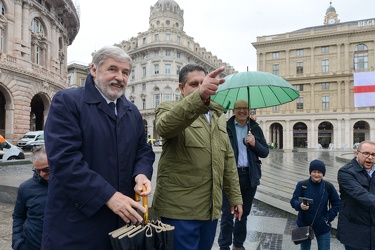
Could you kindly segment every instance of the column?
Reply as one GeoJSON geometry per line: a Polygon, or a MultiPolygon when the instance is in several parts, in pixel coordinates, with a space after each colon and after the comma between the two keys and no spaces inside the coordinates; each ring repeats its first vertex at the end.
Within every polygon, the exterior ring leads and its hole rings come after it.
{"type": "Polygon", "coordinates": [[[290,120],[286,120],[286,126],[285,124],[284,134],[283,138],[284,138],[283,148],[286,149],[293,149],[293,145],[289,142],[291,141],[293,137],[293,132],[291,127],[290,129],[290,120]]]}
{"type": "Polygon", "coordinates": [[[286,50],[286,71],[285,75],[288,76],[292,75],[290,73],[290,50],[286,50]]]}
{"type": "Polygon", "coordinates": [[[21,52],[20,52],[22,37],[21,31],[22,23],[21,25],[22,17],[22,0],[15,0],[15,5],[14,9],[15,13],[14,22],[15,23],[14,30],[14,39],[15,43],[13,47],[14,49],[14,56],[18,56],[19,57],[21,56],[21,52]]]}
{"type": "Polygon", "coordinates": [[[344,121],[344,129],[345,133],[344,139],[344,143],[348,149],[349,148],[354,144],[353,143],[353,129],[350,125],[350,118],[345,118],[344,121]]]}
{"type": "Polygon", "coordinates": [[[315,124],[315,120],[311,119],[310,120],[310,128],[308,128],[309,133],[308,136],[308,148],[316,148],[318,143],[316,132],[315,124]]]}
{"type": "Polygon", "coordinates": [[[263,63],[261,71],[266,71],[266,53],[263,53],[262,57],[263,55],[263,63]]]}
{"type": "Polygon", "coordinates": [[[341,109],[342,105],[341,89],[342,86],[341,81],[337,81],[337,104],[336,108],[337,112],[341,111],[344,109],[339,110],[340,107],[341,109]]]}
{"type": "Polygon", "coordinates": [[[314,51],[315,47],[310,47],[310,54],[311,52],[310,58],[311,62],[310,71],[311,74],[315,74],[316,73],[315,70],[315,61],[314,57],[315,59],[314,54],[315,54],[314,51]]]}
{"type": "Polygon", "coordinates": [[[349,110],[350,99],[349,92],[350,94],[349,87],[349,81],[347,80],[345,81],[344,82],[345,86],[345,90],[344,103],[345,112],[348,112],[349,110]]]}
{"type": "Polygon", "coordinates": [[[30,45],[29,29],[30,27],[31,20],[29,20],[29,3],[28,1],[24,1],[23,3],[22,10],[22,39],[26,45],[30,45]]]}
{"type": "Polygon", "coordinates": [[[345,59],[344,63],[345,61],[344,70],[347,74],[348,73],[350,72],[350,68],[349,63],[350,62],[349,57],[349,44],[347,43],[345,43],[345,49],[344,47],[345,51],[344,50],[345,54],[345,59]]]}
{"type": "Polygon", "coordinates": [[[341,44],[337,44],[336,47],[337,45],[337,62],[336,60],[337,68],[337,72],[340,72],[341,70],[341,59],[340,61],[341,57],[340,58],[341,50],[341,44]]]}
{"type": "MultiPolygon", "coordinates": [[[[311,112],[315,112],[315,82],[312,82],[310,83],[311,87],[311,103],[310,105],[311,109],[310,107],[311,112]]],[[[311,80],[313,80],[312,78],[311,80]]]]}

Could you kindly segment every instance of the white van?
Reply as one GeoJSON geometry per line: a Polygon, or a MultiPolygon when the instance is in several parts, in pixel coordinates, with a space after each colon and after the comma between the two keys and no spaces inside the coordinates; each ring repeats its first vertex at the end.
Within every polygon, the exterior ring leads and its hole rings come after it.
{"type": "Polygon", "coordinates": [[[17,146],[23,149],[31,149],[33,146],[44,145],[44,131],[31,131],[29,132],[28,132],[22,137],[20,141],[18,141],[17,146]]]}
{"type": "Polygon", "coordinates": [[[7,141],[6,141],[2,143],[2,145],[4,154],[2,158],[2,161],[11,160],[25,159],[24,151],[20,148],[14,145],[7,141]]]}

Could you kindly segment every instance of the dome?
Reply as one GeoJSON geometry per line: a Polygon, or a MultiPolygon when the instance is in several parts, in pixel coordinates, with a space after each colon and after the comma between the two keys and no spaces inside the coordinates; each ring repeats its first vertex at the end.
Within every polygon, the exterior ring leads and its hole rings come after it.
{"type": "Polygon", "coordinates": [[[184,23],[183,14],[184,12],[174,0],[158,0],[154,5],[150,7],[150,16],[149,20],[150,28],[167,27],[176,28],[182,30],[184,23]]]}
{"type": "Polygon", "coordinates": [[[330,7],[327,9],[326,13],[332,12],[336,13],[336,11],[334,7],[332,6],[332,2],[330,2],[330,7]]]}

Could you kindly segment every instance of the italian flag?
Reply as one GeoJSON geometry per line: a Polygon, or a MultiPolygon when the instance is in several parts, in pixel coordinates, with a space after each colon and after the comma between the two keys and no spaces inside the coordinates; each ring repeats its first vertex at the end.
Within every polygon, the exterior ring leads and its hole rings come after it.
{"type": "Polygon", "coordinates": [[[362,107],[375,106],[375,72],[362,72],[360,73],[354,73],[354,106],[357,107],[362,107]]]}

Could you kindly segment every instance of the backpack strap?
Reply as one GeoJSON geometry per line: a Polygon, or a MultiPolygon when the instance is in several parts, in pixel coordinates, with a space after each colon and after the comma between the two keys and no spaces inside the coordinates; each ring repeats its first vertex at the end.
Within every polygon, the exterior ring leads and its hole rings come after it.
{"type": "Polygon", "coordinates": [[[333,185],[331,182],[324,180],[326,189],[328,194],[328,207],[331,208],[332,206],[330,198],[332,193],[333,185]]]}

